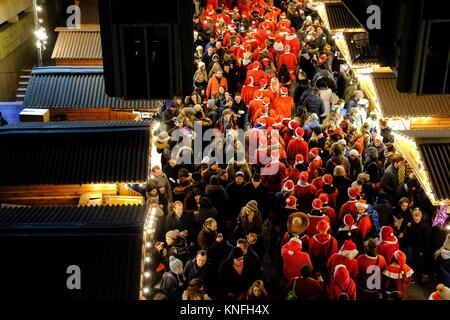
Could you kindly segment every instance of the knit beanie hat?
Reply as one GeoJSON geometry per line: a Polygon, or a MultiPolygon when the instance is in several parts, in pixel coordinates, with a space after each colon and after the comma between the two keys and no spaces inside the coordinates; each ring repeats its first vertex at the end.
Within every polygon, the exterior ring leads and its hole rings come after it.
{"type": "Polygon", "coordinates": [[[178,259],[173,256],[170,256],[169,261],[170,259],[169,265],[170,269],[173,273],[178,274],[178,271],[180,267],[183,267],[183,263],[182,261],[178,259]]]}

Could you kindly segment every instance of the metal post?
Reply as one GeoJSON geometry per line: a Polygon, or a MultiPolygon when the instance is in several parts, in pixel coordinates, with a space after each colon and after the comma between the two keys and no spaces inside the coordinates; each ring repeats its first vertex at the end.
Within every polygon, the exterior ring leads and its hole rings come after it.
{"type": "MultiPolygon", "coordinates": [[[[37,0],[33,0],[33,9],[34,17],[35,31],[37,31],[38,30],[40,26],[39,24],[39,20],[37,8],[37,0]]],[[[42,49],[42,43],[41,43],[37,46],[38,60],[38,66],[41,67],[43,66],[42,49]]],[[[36,40],[39,41],[40,43],[40,40],[36,40]]]]}

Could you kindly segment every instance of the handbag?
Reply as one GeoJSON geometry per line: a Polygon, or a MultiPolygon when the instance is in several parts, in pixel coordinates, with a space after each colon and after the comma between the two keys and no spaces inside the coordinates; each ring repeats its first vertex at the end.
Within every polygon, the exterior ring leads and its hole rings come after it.
{"type": "Polygon", "coordinates": [[[295,289],[296,287],[296,282],[298,278],[297,276],[294,280],[292,289],[288,292],[286,296],[286,300],[296,300],[298,299],[297,294],[295,289]]]}

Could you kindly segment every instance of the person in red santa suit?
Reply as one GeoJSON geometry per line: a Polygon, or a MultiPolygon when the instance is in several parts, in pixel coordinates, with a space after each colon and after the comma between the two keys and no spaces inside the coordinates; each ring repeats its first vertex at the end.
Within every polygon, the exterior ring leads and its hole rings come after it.
{"type": "Polygon", "coordinates": [[[398,239],[394,236],[394,232],[391,226],[383,226],[380,231],[380,242],[378,245],[378,253],[384,257],[385,259],[387,264],[391,264],[393,257],[395,251],[399,250],[399,244],[398,239]]]}
{"type": "Polygon", "coordinates": [[[345,203],[342,206],[340,210],[338,218],[338,222],[340,223],[343,221],[343,217],[347,214],[351,214],[355,220],[356,220],[358,213],[358,211],[356,207],[356,204],[358,200],[357,198],[361,196],[360,189],[356,187],[350,187],[349,189],[348,187],[348,192],[349,200],[345,203]]]}
{"type": "Polygon", "coordinates": [[[290,283],[286,286],[285,291],[286,296],[290,290],[294,289],[297,295],[297,300],[302,301],[307,301],[320,298],[323,290],[324,280],[320,275],[316,279],[312,277],[313,273],[313,269],[312,265],[304,265],[301,270],[301,277],[297,279],[292,279],[290,283]]]}
{"type": "Polygon", "coordinates": [[[329,204],[329,199],[328,195],[324,193],[320,193],[319,196],[319,198],[322,203],[322,213],[328,217],[330,221],[330,225],[332,229],[336,228],[337,218],[336,219],[336,214],[334,208],[330,207],[329,204]]]}
{"type": "Polygon", "coordinates": [[[309,184],[309,176],[307,172],[301,172],[298,183],[295,187],[295,193],[297,197],[298,201],[299,209],[304,212],[309,212],[312,206],[312,201],[314,200],[316,192],[317,191],[313,185],[309,184]]]}
{"type": "Polygon", "coordinates": [[[303,139],[304,131],[302,128],[299,127],[295,129],[295,137],[288,143],[287,152],[288,159],[291,160],[295,159],[296,155],[298,154],[302,154],[306,163],[310,163],[308,162],[309,148],[308,143],[303,139]]]}
{"type": "Polygon", "coordinates": [[[329,206],[335,208],[338,195],[338,190],[337,188],[333,186],[333,176],[330,174],[325,174],[322,178],[323,183],[323,187],[317,191],[319,192],[317,193],[324,193],[328,195],[329,201],[329,203],[328,201],[329,206]]]}
{"type": "Polygon", "coordinates": [[[365,200],[359,200],[356,204],[356,205],[358,212],[358,216],[356,220],[356,224],[360,230],[362,235],[363,241],[365,241],[372,237],[376,236],[376,232],[375,227],[372,221],[371,215],[367,211],[368,205],[365,200]]]}
{"type": "Polygon", "coordinates": [[[263,105],[262,106],[262,101],[264,97],[263,93],[258,89],[257,88],[254,92],[254,98],[250,99],[250,101],[248,105],[248,119],[251,121],[256,113],[257,113],[257,111],[261,109],[263,105]]]}
{"type": "Polygon", "coordinates": [[[269,98],[271,102],[274,100],[274,96],[273,92],[269,89],[267,79],[261,79],[260,82],[260,86],[259,90],[263,93],[264,97],[265,97],[269,98]]]}
{"type": "MultiPolygon", "coordinates": [[[[319,152],[322,150],[319,148],[311,148],[309,152],[310,160],[308,170],[308,172],[312,180],[316,178],[321,174],[320,170],[323,166],[323,162],[320,156],[319,157],[319,152]]],[[[318,190],[322,187],[321,182],[322,184],[322,180],[321,179],[315,182],[320,184],[319,186],[315,185],[318,190]]]]}
{"type": "Polygon", "coordinates": [[[273,46],[274,50],[274,57],[275,61],[278,61],[279,56],[284,53],[284,41],[283,36],[282,36],[278,34],[275,38],[275,42],[273,46]]]}
{"type": "Polygon", "coordinates": [[[289,96],[289,92],[288,88],[284,87],[283,86],[280,90],[280,97],[277,97],[273,103],[275,111],[284,118],[290,118],[294,107],[294,102],[293,98],[289,96]]]}
{"type": "Polygon", "coordinates": [[[243,38],[242,37],[236,30],[236,25],[234,24],[230,24],[228,29],[229,30],[225,32],[223,36],[223,41],[222,43],[224,47],[228,47],[234,45],[236,39],[239,38],[239,43],[241,43],[243,42],[243,38]]]}
{"type": "Polygon", "coordinates": [[[429,300],[433,300],[437,301],[440,300],[444,300],[449,301],[450,299],[450,288],[447,287],[443,284],[441,283],[436,286],[436,291],[435,291],[430,295],[429,300]]]}
{"type": "MultiPolygon", "coordinates": [[[[274,118],[275,123],[272,126],[273,130],[270,132],[275,132],[278,134],[274,135],[271,135],[269,138],[270,146],[271,150],[277,150],[279,154],[279,161],[285,162],[287,158],[287,155],[285,149],[284,142],[283,140],[279,138],[279,136],[278,132],[276,131],[279,124],[278,119],[279,121],[279,117],[278,116],[274,118]]],[[[289,171],[287,167],[286,168],[286,175],[288,175],[289,171]]]]}
{"type": "Polygon", "coordinates": [[[356,300],[356,286],[354,280],[350,276],[350,274],[346,266],[342,264],[337,264],[333,270],[333,277],[328,288],[328,300],[337,300],[340,294],[346,294],[352,300],[356,300]]]}
{"type": "Polygon", "coordinates": [[[239,63],[242,61],[244,54],[245,51],[243,46],[241,42],[241,39],[237,37],[237,38],[234,39],[234,45],[231,46],[229,50],[234,56],[237,62],[239,63]]]}
{"type": "Polygon", "coordinates": [[[279,72],[283,63],[287,68],[290,74],[291,81],[295,81],[295,74],[296,68],[298,63],[297,56],[291,52],[290,51],[291,49],[289,45],[285,45],[285,53],[281,54],[277,62],[277,72],[279,72]]]}
{"type": "MultiPolygon", "coordinates": [[[[245,104],[249,105],[253,99],[255,92],[255,91],[259,88],[253,84],[254,80],[252,76],[248,77],[247,78],[243,87],[241,91],[241,95],[242,99],[245,103],[245,104]]],[[[261,101],[262,99],[262,93],[259,100],[256,101],[261,101]]]]}
{"type": "Polygon", "coordinates": [[[295,237],[294,237],[289,240],[289,242],[282,246],[281,250],[281,254],[284,262],[283,273],[284,278],[288,284],[293,278],[300,276],[300,271],[302,267],[306,264],[312,264],[308,253],[302,251],[302,241],[295,237]]]}
{"type": "Polygon", "coordinates": [[[305,213],[297,211],[289,215],[287,222],[287,231],[284,235],[281,242],[282,245],[286,244],[291,238],[295,237],[301,240],[303,244],[302,251],[305,252],[309,252],[309,244],[310,238],[306,234],[306,230],[309,225],[309,218],[305,213]]]}
{"type": "Polygon", "coordinates": [[[274,116],[275,117],[276,116],[272,110],[270,108],[270,99],[266,97],[262,99],[262,105],[260,109],[256,111],[254,115],[253,114],[253,119],[251,119],[251,123],[254,125],[259,122],[261,122],[263,118],[266,124],[266,128],[271,128],[271,127],[275,122],[274,116]]]}
{"type": "Polygon", "coordinates": [[[350,240],[356,244],[358,251],[363,252],[364,248],[364,244],[362,238],[361,232],[360,231],[355,224],[354,217],[350,214],[346,214],[343,220],[343,224],[341,224],[337,231],[336,237],[340,246],[344,244],[346,240],[350,240]]]}
{"type": "Polygon", "coordinates": [[[298,183],[300,177],[300,173],[304,171],[306,171],[307,167],[304,163],[303,155],[299,154],[297,154],[295,158],[295,160],[294,164],[290,167],[288,177],[291,180],[296,184],[298,183]]]}
{"type": "Polygon", "coordinates": [[[317,232],[315,235],[310,238],[309,253],[314,266],[315,271],[320,272],[323,276],[326,283],[328,279],[327,262],[330,256],[338,252],[338,245],[337,241],[334,237],[329,234],[330,228],[330,224],[324,219],[318,222],[316,226],[317,232]]]}
{"type": "Polygon", "coordinates": [[[355,244],[350,240],[346,240],[341,247],[340,251],[332,255],[328,260],[327,264],[327,268],[331,277],[333,276],[333,270],[335,270],[336,266],[342,264],[346,266],[351,278],[355,281],[357,280],[359,272],[359,267],[356,258],[357,254],[358,256],[358,251],[355,244]]]}
{"type": "Polygon", "coordinates": [[[404,252],[396,250],[393,255],[392,261],[383,272],[382,284],[384,289],[386,292],[399,291],[404,301],[408,299],[408,290],[412,275],[414,272],[411,268],[407,263],[407,258],[404,252]]]}
{"type": "Polygon", "coordinates": [[[327,216],[323,214],[322,209],[322,202],[318,199],[314,199],[312,202],[312,208],[308,216],[310,223],[310,224],[306,232],[307,234],[310,238],[314,236],[317,232],[317,225],[321,220],[325,220],[328,224],[330,224],[330,220],[327,216]]]}
{"type": "MultiPolygon", "coordinates": [[[[293,139],[295,135],[295,131],[299,126],[298,122],[297,122],[294,120],[290,120],[288,123],[288,124],[281,132],[285,145],[288,146],[290,141],[293,140],[293,139]]],[[[286,151],[287,151],[287,147],[286,146],[286,151]]],[[[289,156],[288,159],[289,161],[289,156]]]]}
{"type": "Polygon", "coordinates": [[[381,287],[377,288],[373,285],[375,284],[373,280],[374,272],[380,272],[380,274],[384,271],[387,266],[386,262],[383,256],[377,254],[377,249],[378,245],[376,239],[369,239],[367,242],[366,254],[358,256],[357,260],[359,269],[360,270],[357,282],[357,292],[359,300],[376,300],[380,299],[381,291],[381,287]],[[376,270],[373,268],[379,268],[376,270]]]}
{"type": "Polygon", "coordinates": [[[286,36],[284,42],[285,46],[288,45],[290,46],[291,50],[291,51],[297,58],[297,60],[299,56],[301,51],[301,46],[300,41],[297,36],[294,28],[292,26],[289,30],[289,35],[286,36]]]}
{"type": "Polygon", "coordinates": [[[212,21],[211,22],[215,24],[217,20],[217,14],[215,11],[214,7],[211,5],[207,5],[206,9],[203,11],[201,16],[200,21],[204,27],[205,25],[206,27],[207,23],[206,19],[208,18],[212,21]]]}
{"type": "Polygon", "coordinates": [[[260,70],[260,63],[257,61],[256,61],[251,64],[251,69],[247,71],[247,77],[251,77],[250,76],[254,79],[254,85],[259,86],[262,79],[265,79],[267,85],[267,76],[263,70],[260,70]]]}

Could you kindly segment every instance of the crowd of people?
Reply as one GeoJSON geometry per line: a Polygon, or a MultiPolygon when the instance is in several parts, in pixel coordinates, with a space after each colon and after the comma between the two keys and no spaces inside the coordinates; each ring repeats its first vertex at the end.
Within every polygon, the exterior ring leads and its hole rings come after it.
{"type": "Polygon", "coordinates": [[[430,299],[448,299],[450,283],[450,236],[437,227],[432,227],[435,210],[402,156],[395,150],[393,134],[387,121],[378,115],[335,48],[333,37],[320,18],[316,6],[309,1],[278,1],[275,6],[262,0],[194,1],[196,12],[194,19],[195,62],[194,92],[188,97],[176,97],[161,109],[162,125],[154,138],[157,151],[161,154],[161,166],[154,164],[147,188],[147,203],[157,209],[156,245],[151,249],[152,289],[159,298],[194,300],[224,299],[235,300],[292,299],[306,300],[315,299],[345,300],[408,299],[408,287],[413,282],[440,282],[430,299]],[[222,133],[208,142],[202,141],[202,162],[181,163],[180,159],[194,159],[195,125],[222,133]],[[240,142],[228,143],[228,138],[236,136],[240,129],[267,142],[257,146],[255,163],[250,163],[248,147],[240,142]],[[236,156],[224,163],[216,152],[244,153],[243,159],[236,156]],[[174,141],[173,135],[179,129],[182,133],[183,147],[173,151],[179,140],[174,141]],[[269,175],[260,170],[276,166],[276,170],[269,175]]]}

